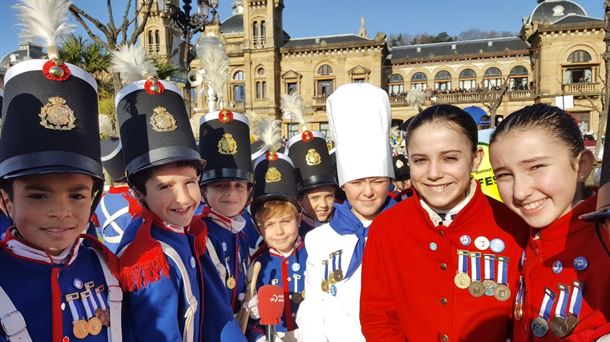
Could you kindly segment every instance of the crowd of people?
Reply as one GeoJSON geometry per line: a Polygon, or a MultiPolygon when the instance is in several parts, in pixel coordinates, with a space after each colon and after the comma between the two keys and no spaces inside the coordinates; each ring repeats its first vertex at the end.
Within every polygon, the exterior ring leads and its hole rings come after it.
{"type": "Polygon", "coordinates": [[[609,341],[610,332],[610,155],[604,155],[599,191],[589,192],[584,185],[595,162],[572,115],[545,103],[528,106],[507,116],[492,133],[489,153],[502,203],[485,195],[472,175],[484,157],[474,119],[454,105],[433,105],[410,119],[398,135],[391,130],[392,114],[387,93],[373,84],[357,83],[342,85],[328,98],[326,108],[335,147],[329,150],[325,134],[309,129],[298,94],[282,95],[282,111],[299,121],[300,133],[283,143],[277,120],[219,109],[205,114],[194,133],[179,87],[159,78],[141,47],[121,47],[112,64],[125,82],[115,98],[118,134],[100,128],[96,83],[91,75],[79,67],[61,61],[51,48],[49,59],[24,61],[8,69],[3,92],[0,155],[0,341],[331,341],[609,341]],[[112,182],[106,188],[103,169],[112,182]]]}

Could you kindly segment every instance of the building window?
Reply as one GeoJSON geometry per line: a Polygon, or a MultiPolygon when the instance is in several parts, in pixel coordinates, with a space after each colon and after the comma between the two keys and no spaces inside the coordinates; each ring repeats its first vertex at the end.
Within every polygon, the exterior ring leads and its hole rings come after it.
{"type": "Polygon", "coordinates": [[[353,83],[365,83],[365,79],[363,78],[355,78],[354,80],[353,78],[353,83]]]}
{"type": "Polygon", "coordinates": [[[592,59],[590,54],[587,52],[583,50],[579,50],[572,52],[568,57],[567,62],[572,63],[586,63],[591,62],[592,59]]]}
{"type": "Polygon", "coordinates": [[[252,39],[254,47],[263,47],[265,46],[266,36],[266,22],[263,20],[259,21],[253,21],[252,24],[252,39]]]}
{"type": "Polygon", "coordinates": [[[287,138],[289,139],[298,134],[299,132],[299,124],[297,123],[288,123],[287,126],[287,138]]]}
{"type": "Polygon", "coordinates": [[[389,96],[395,96],[402,95],[404,92],[404,80],[401,74],[392,74],[388,79],[388,92],[389,96]]]}
{"type": "Polygon", "coordinates": [[[245,94],[245,83],[244,85],[245,77],[245,73],[242,71],[238,71],[233,74],[232,83],[232,98],[234,102],[245,102],[246,99],[245,94]]]}
{"type": "Polygon", "coordinates": [[[333,72],[332,67],[329,65],[326,64],[321,66],[318,69],[318,75],[324,76],[331,75],[333,72]]]}
{"type": "Polygon", "coordinates": [[[319,131],[321,132],[327,137],[330,129],[329,124],[326,122],[321,122],[319,128],[320,126],[319,131]]]}
{"type": "Polygon", "coordinates": [[[298,93],[298,89],[297,82],[287,82],[286,85],[286,92],[287,94],[291,94],[298,93]]]}
{"type": "Polygon", "coordinates": [[[416,72],[411,78],[411,89],[414,90],[421,90],[423,91],[427,89],[427,75],[422,72],[416,72]]]}
{"type": "Polygon", "coordinates": [[[579,83],[589,83],[594,82],[593,75],[594,75],[593,68],[597,65],[590,64],[591,60],[591,55],[587,52],[583,50],[578,50],[571,53],[568,58],[567,62],[574,64],[581,64],[579,65],[566,65],[564,68],[564,84],[579,83]],[[581,65],[584,63],[589,63],[589,65],[581,65]]]}
{"type": "Polygon", "coordinates": [[[159,53],[160,51],[160,41],[159,30],[155,30],[155,47],[154,49],[156,53],[159,53]]]}
{"type": "Polygon", "coordinates": [[[448,71],[442,70],[444,71],[439,71],[435,76],[435,84],[434,89],[440,91],[447,91],[451,90],[451,75],[448,71]]]}
{"type": "Polygon", "coordinates": [[[266,81],[257,81],[256,84],[256,98],[258,99],[262,99],[266,98],[266,81]]]}
{"type": "Polygon", "coordinates": [[[261,22],[261,26],[260,31],[261,32],[260,37],[260,44],[263,48],[265,46],[266,38],[266,21],[262,20],[261,22]]]}
{"type": "Polygon", "coordinates": [[[464,69],[459,75],[459,89],[464,90],[469,90],[477,88],[476,77],[477,76],[475,71],[471,69],[464,69]]]}
{"type": "Polygon", "coordinates": [[[265,71],[263,67],[259,67],[256,72],[257,76],[260,77],[264,77],[265,75],[265,71]]]}
{"type": "Polygon", "coordinates": [[[334,91],[333,80],[318,80],[316,89],[317,89],[317,96],[320,97],[325,97],[330,96],[333,92],[334,91]]]}
{"type": "Polygon", "coordinates": [[[494,90],[499,90],[502,86],[502,73],[500,69],[496,67],[491,67],[486,70],[484,74],[483,84],[484,88],[494,90]]]}
{"type": "Polygon", "coordinates": [[[514,90],[528,90],[528,73],[527,69],[523,66],[516,66],[511,69],[509,76],[509,89],[514,90]]]}

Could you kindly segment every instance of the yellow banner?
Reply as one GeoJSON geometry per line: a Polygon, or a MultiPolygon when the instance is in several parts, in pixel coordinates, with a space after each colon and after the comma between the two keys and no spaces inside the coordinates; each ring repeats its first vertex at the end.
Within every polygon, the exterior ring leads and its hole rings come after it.
{"type": "Polygon", "coordinates": [[[490,136],[494,129],[479,130],[478,145],[483,151],[484,155],[481,163],[478,169],[473,172],[472,176],[480,183],[483,193],[499,201],[501,201],[498,191],[495,178],[489,157],[489,144],[490,136]]]}

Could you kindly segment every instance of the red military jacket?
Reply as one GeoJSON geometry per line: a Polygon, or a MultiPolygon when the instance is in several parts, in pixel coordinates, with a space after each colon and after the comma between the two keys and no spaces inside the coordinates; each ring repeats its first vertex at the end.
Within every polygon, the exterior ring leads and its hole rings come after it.
{"type": "Polygon", "coordinates": [[[519,278],[519,263],[527,238],[528,226],[501,203],[484,195],[477,184],[474,195],[449,226],[434,226],[427,211],[422,206],[417,194],[381,214],[373,221],[364,253],[363,264],[360,318],[363,332],[368,341],[492,341],[505,342],[511,331],[513,304],[519,278]],[[501,256],[509,291],[503,291],[503,300],[496,299],[492,290],[489,295],[473,296],[468,288],[459,288],[454,281],[458,273],[459,259],[458,251],[462,251],[462,264],[467,263],[466,278],[478,278],[473,269],[484,279],[486,273],[491,277],[493,267],[494,280],[498,281],[501,256]],[[485,254],[490,260],[487,268],[490,272],[485,272],[485,254]]]}
{"type": "MultiPolygon", "coordinates": [[[[558,341],[562,339],[553,331],[558,331],[553,321],[557,317],[568,317],[571,306],[577,309],[575,290],[580,290],[582,295],[578,322],[565,338],[571,341],[591,341],[592,331],[610,322],[610,257],[608,253],[608,236],[601,226],[577,219],[580,215],[596,210],[596,196],[592,196],[550,225],[541,229],[533,229],[527,246],[523,270],[525,290],[523,305],[523,316],[515,324],[514,341],[558,341]],[[549,307],[546,322],[548,329],[542,337],[534,336],[533,321],[539,316],[546,290],[553,293],[546,296],[551,299],[546,301],[549,307]],[[575,281],[582,285],[582,289],[577,289],[575,281]]],[[[543,323],[538,323],[536,327],[540,334],[546,330],[543,323]]]]}

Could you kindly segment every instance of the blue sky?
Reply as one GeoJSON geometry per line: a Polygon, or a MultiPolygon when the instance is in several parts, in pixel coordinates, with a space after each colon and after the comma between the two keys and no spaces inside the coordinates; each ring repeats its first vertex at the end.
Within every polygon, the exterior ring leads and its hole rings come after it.
{"type": "MultiPolygon", "coordinates": [[[[319,35],[354,33],[358,32],[361,16],[365,17],[367,30],[370,36],[374,36],[376,32],[395,33],[405,32],[412,34],[425,32],[433,34],[446,31],[451,35],[456,35],[463,31],[474,28],[486,31],[492,30],[518,32],[521,26],[521,17],[529,15],[536,5],[536,0],[285,0],[284,18],[284,29],[293,37],[307,37],[319,35]]],[[[15,0],[0,0],[0,58],[16,48],[19,43],[15,12],[10,6],[15,0]]],[[[107,21],[105,1],[100,0],[72,0],[80,7],[103,21],[107,21]]],[[[603,18],[603,0],[576,0],[587,12],[591,17],[603,18]]],[[[219,0],[221,21],[231,16],[231,0],[219,0]]],[[[116,20],[120,19],[126,0],[113,0],[116,20]]],[[[83,30],[79,30],[80,35],[86,36],[83,30]]]]}

